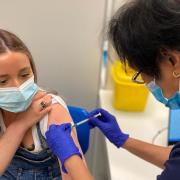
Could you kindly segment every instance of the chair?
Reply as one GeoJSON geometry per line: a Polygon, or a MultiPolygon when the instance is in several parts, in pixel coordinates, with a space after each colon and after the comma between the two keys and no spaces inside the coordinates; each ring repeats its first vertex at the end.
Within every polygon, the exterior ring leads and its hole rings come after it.
{"type": "MultiPolygon", "coordinates": [[[[77,134],[79,143],[81,147],[83,153],[84,155],[87,151],[89,146],[90,128],[88,124],[89,123],[85,123],[81,125],[76,127],[77,134]]],[[[75,123],[76,123],[85,119],[88,117],[88,113],[86,109],[80,107],[68,106],[68,109],[72,118],[74,122],[75,123]]]]}

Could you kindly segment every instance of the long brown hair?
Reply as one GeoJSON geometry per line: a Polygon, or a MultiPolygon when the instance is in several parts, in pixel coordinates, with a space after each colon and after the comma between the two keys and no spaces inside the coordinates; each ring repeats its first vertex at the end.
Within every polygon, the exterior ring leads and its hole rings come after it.
{"type": "Polygon", "coordinates": [[[0,29],[0,54],[5,53],[9,51],[20,52],[25,54],[28,58],[30,62],[31,67],[34,75],[34,79],[36,83],[37,81],[37,74],[36,69],[33,58],[30,52],[27,47],[21,39],[20,39],[14,34],[6,30],[0,29]]]}

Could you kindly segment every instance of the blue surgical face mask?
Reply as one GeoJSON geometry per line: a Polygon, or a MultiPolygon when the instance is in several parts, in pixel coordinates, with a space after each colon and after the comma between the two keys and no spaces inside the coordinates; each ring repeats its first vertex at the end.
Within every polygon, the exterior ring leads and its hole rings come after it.
{"type": "Polygon", "coordinates": [[[1,108],[10,112],[14,112],[15,113],[25,111],[30,105],[34,96],[38,90],[39,88],[34,82],[34,77],[32,77],[25,82],[19,87],[18,87],[0,88],[0,108],[1,108]]]}
{"type": "Polygon", "coordinates": [[[172,97],[168,99],[163,96],[163,93],[161,87],[160,87],[156,84],[155,79],[154,80],[147,84],[146,85],[148,89],[149,89],[156,99],[162,103],[166,106],[170,108],[171,109],[180,109],[180,91],[175,92],[175,93],[172,97]]]}

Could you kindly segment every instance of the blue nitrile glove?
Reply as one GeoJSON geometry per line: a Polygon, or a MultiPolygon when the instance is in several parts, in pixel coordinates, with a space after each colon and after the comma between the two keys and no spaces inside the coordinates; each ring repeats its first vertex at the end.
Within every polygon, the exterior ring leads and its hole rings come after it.
{"type": "Polygon", "coordinates": [[[64,161],[73,155],[79,155],[82,159],[82,156],[74,142],[71,136],[71,124],[69,123],[64,123],[66,124],[58,125],[54,125],[56,124],[50,125],[50,126],[48,130],[45,134],[47,139],[46,140],[49,147],[56,156],[60,159],[62,166],[62,168],[63,172],[67,173],[67,171],[64,166],[64,161]]]}
{"type": "Polygon", "coordinates": [[[111,142],[119,148],[119,147],[123,146],[123,145],[129,137],[129,135],[122,132],[118,125],[115,117],[103,109],[99,109],[101,108],[97,109],[96,109],[89,113],[90,120],[88,122],[91,128],[94,128],[96,125],[109,140],[111,142]],[[96,118],[90,118],[93,116],[99,113],[100,113],[101,113],[101,116],[99,116],[96,118]]]}

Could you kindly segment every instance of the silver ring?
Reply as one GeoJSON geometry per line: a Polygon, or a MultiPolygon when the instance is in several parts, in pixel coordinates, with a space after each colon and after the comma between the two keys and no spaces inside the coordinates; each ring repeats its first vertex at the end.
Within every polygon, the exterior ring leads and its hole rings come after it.
{"type": "Polygon", "coordinates": [[[40,104],[41,110],[45,109],[47,107],[46,102],[42,101],[40,104]]]}

